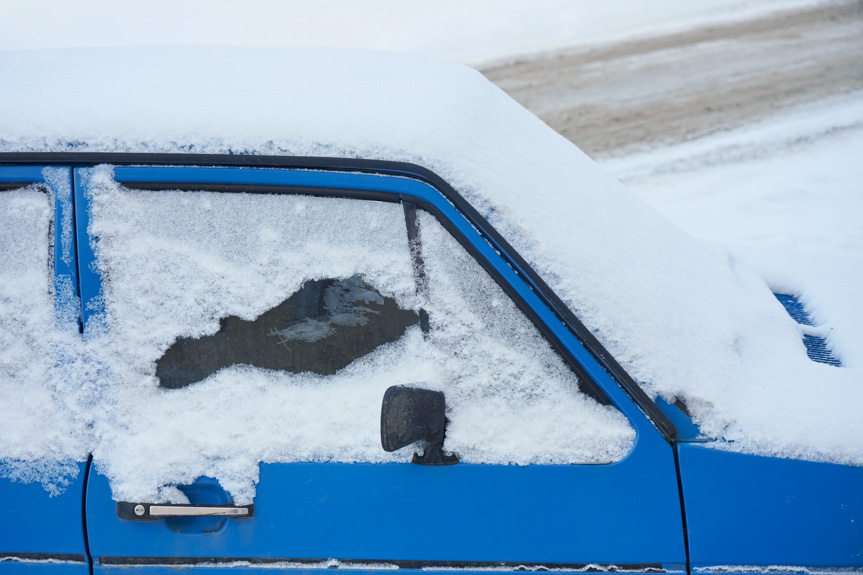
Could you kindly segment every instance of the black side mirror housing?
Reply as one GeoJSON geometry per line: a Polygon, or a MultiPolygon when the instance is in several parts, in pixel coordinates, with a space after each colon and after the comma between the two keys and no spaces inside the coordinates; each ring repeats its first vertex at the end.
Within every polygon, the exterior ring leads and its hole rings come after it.
{"type": "Polygon", "coordinates": [[[426,443],[423,455],[414,454],[413,463],[424,465],[450,465],[458,462],[458,456],[444,454],[443,447],[446,426],[445,407],[445,397],[442,392],[406,386],[391,386],[384,394],[381,413],[381,442],[384,450],[390,452],[417,442],[426,443]]]}

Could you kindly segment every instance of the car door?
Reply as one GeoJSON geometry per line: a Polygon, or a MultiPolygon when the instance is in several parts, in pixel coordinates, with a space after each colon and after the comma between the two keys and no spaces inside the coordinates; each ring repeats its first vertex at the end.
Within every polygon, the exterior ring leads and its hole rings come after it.
{"type": "Polygon", "coordinates": [[[87,452],[69,436],[77,436],[76,425],[58,398],[59,388],[69,381],[58,372],[67,367],[68,339],[54,338],[55,329],[64,338],[78,338],[76,278],[71,178],[71,169],[41,166],[0,166],[0,326],[0,403],[4,412],[4,424],[0,429],[0,569],[4,573],[89,573],[81,504],[86,480],[87,452]]]}
{"type": "Polygon", "coordinates": [[[105,339],[108,405],[102,442],[96,448],[86,496],[87,533],[96,572],[122,566],[145,572],[170,572],[183,565],[203,572],[228,567],[247,569],[352,568],[366,570],[542,570],[656,572],[684,570],[686,557],[673,452],[667,441],[503,256],[437,188],[411,177],[317,170],[103,166],[74,169],[84,331],[105,339]],[[448,421],[443,451],[461,460],[448,466],[411,463],[424,446],[409,446],[388,455],[378,443],[382,393],[393,385],[444,391],[448,421]],[[195,517],[203,506],[222,516],[195,517]]]}
{"type": "Polygon", "coordinates": [[[729,452],[694,443],[683,443],[678,448],[689,535],[691,566],[704,573],[737,573],[769,568],[797,572],[805,570],[831,572],[859,569],[863,556],[863,469],[857,467],[729,452]]]}

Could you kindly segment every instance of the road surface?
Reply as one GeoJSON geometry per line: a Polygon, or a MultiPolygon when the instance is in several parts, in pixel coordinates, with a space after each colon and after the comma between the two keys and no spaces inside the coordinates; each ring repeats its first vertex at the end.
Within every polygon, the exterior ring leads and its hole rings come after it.
{"type": "Polygon", "coordinates": [[[747,125],[776,113],[816,101],[863,90],[863,0],[841,0],[748,21],[711,26],[663,36],[537,55],[481,70],[492,81],[591,156],[603,158],[695,139],[720,131],[747,125]]]}

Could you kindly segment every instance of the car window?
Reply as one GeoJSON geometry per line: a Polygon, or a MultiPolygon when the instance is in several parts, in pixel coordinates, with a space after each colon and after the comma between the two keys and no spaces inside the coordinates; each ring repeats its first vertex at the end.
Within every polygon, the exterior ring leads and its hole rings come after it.
{"type": "Polygon", "coordinates": [[[447,445],[466,461],[487,463],[552,464],[575,463],[605,463],[622,459],[628,452],[635,434],[626,419],[614,407],[601,405],[579,390],[576,376],[531,323],[479,264],[430,213],[420,210],[418,214],[418,239],[413,248],[420,251],[428,288],[423,303],[428,311],[430,325],[429,342],[436,355],[446,359],[440,363],[442,385],[446,392],[451,423],[447,431],[447,445]]]}
{"type": "Polygon", "coordinates": [[[54,214],[52,197],[45,186],[33,185],[23,189],[0,192],[0,402],[7,417],[7,424],[0,426],[0,475],[21,481],[41,481],[47,492],[56,495],[69,483],[69,472],[76,473],[75,459],[87,456],[80,444],[81,433],[77,413],[63,402],[62,392],[69,389],[58,366],[64,363],[69,341],[59,341],[70,334],[55,325],[54,286],[54,214]]]}
{"type": "Polygon", "coordinates": [[[635,434],[622,414],[580,393],[576,376],[485,271],[433,217],[421,211],[412,242],[401,203],[299,195],[129,190],[114,182],[107,167],[92,172],[89,182],[90,228],[103,289],[104,325],[103,415],[98,426],[97,467],[109,477],[116,497],[130,501],[183,501],[174,488],[203,475],[217,478],[239,505],[252,502],[259,462],[410,462],[414,447],[386,453],[380,439],[381,400],[387,388],[402,384],[445,392],[448,423],[444,448],[467,462],[504,464],[608,463],[626,456],[635,434]]]}

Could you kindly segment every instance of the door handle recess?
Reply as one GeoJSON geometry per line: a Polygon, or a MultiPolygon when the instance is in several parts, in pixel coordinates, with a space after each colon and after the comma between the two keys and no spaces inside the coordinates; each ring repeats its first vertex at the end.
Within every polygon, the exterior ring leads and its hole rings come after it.
{"type": "Polygon", "coordinates": [[[117,515],[120,519],[136,521],[147,521],[160,519],[168,517],[215,517],[248,518],[254,516],[254,505],[240,506],[226,505],[151,504],[147,503],[117,502],[117,515]]]}

